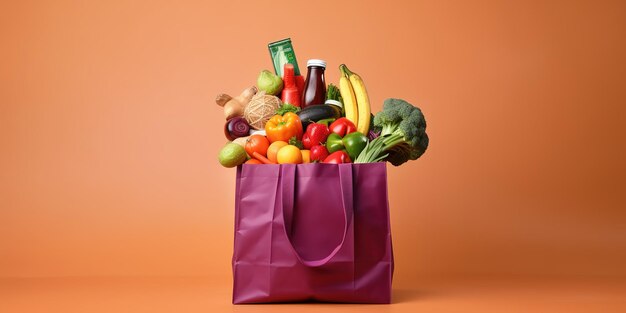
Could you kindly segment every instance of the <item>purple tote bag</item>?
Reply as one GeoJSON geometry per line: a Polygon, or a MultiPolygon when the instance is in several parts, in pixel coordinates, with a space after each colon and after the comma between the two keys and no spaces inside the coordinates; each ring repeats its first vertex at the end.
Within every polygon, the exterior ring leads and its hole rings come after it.
{"type": "Polygon", "coordinates": [[[233,304],[312,301],[355,303],[390,303],[393,262],[387,191],[386,163],[354,164],[316,164],[250,165],[239,166],[237,170],[234,254],[232,259],[234,284],[233,289],[233,304]]]}

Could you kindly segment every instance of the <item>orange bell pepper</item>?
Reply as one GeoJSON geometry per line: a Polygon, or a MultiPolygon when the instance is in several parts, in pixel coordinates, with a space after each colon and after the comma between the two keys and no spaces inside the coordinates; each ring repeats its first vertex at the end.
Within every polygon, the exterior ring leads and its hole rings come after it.
{"type": "Polygon", "coordinates": [[[300,119],[298,115],[292,112],[288,112],[283,115],[275,115],[266,123],[265,128],[267,138],[270,142],[281,141],[289,142],[289,138],[295,137],[299,140],[301,140],[303,132],[302,124],[300,119]]]}

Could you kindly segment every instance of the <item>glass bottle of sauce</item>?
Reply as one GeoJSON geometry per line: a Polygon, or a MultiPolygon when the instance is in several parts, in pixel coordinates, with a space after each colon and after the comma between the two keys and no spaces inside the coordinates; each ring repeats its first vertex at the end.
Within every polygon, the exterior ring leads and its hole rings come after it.
{"type": "Polygon", "coordinates": [[[314,59],[310,59],[307,63],[308,70],[303,94],[302,95],[301,108],[303,109],[311,105],[317,105],[324,104],[326,99],[326,87],[324,75],[326,64],[325,60],[314,59]]]}

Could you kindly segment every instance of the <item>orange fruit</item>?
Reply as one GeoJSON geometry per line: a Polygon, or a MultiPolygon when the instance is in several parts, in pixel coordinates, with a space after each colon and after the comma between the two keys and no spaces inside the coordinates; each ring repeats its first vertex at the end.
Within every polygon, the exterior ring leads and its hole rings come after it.
{"type": "Polygon", "coordinates": [[[256,159],[252,158],[245,162],[245,164],[263,164],[262,162],[256,159]]]}
{"type": "Polygon", "coordinates": [[[267,150],[267,158],[271,161],[277,163],[277,154],[279,150],[283,147],[288,145],[288,143],[284,141],[276,141],[272,143],[271,143],[268,149],[267,150]]]}
{"type": "Polygon", "coordinates": [[[310,157],[310,150],[301,150],[302,158],[302,163],[309,163],[311,162],[310,157]]]}
{"type": "Polygon", "coordinates": [[[277,163],[282,164],[290,163],[291,164],[297,164],[302,163],[302,154],[299,148],[293,145],[286,145],[279,150],[277,154],[277,163]]]}

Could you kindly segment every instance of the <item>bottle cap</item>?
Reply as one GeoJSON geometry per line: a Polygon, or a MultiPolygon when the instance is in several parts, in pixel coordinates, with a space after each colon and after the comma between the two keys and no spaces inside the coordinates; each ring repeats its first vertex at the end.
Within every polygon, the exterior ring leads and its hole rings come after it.
{"type": "Polygon", "coordinates": [[[307,67],[314,66],[316,66],[325,68],[326,66],[326,61],[319,59],[311,59],[307,61],[307,67]]]}

